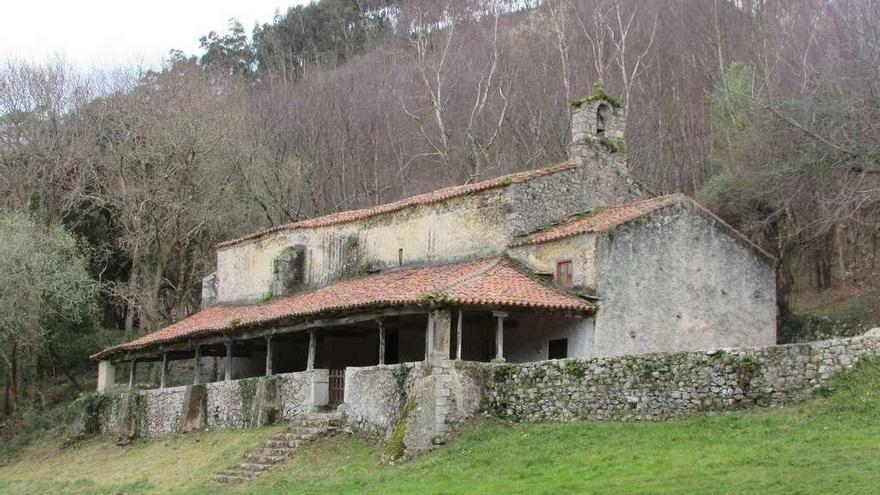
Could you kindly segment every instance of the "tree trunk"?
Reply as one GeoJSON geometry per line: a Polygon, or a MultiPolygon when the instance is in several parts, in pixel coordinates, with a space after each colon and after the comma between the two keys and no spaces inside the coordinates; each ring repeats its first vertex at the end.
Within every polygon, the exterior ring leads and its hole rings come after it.
{"type": "Polygon", "coordinates": [[[5,417],[9,417],[12,413],[11,382],[11,374],[6,379],[4,385],[4,401],[3,412],[5,417]]]}
{"type": "Polygon", "coordinates": [[[8,368],[8,374],[4,390],[4,414],[8,417],[14,414],[17,410],[18,396],[18,361],[17,343],[13,341],[8,368]]]}
{"type": "Polygon", "coordinates": [[[133,303],[129,302],[126,306],[125,325],[124,332],[126,341],[132,340],[132,334],[134,326],[135,314],[135,307],[133,303]]]}

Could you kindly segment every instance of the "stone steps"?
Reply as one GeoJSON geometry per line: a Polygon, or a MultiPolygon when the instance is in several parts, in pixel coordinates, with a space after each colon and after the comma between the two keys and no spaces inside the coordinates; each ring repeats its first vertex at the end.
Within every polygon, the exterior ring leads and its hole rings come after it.
{"type": "Polygon", "coordinates": [[[335,413],[315,413],[306,415],[293,421],[284,431],[274,435],[265,441],[257,448],[245,454],[240,462],[229,468],[219,471],[215,476],[215,480],[220,483],[240,483],[248,481],[290,457],[297,448],[306,443],[326,435],[332,434],[341,423],[341,414],[335,413]]]}

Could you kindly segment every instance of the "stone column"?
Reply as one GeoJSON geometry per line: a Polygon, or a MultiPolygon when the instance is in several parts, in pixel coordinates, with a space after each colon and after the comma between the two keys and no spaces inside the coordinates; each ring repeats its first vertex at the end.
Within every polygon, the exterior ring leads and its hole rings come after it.
{"type": "Polygon", "coordinates": [[[310,396],[309,400],[313,408],[325,406],[329,403],[329,369],[321,369],[319,370],[314,370],[311,376],[310,396]]]}
{"type": "Polygon", "coordinates": [[[273,366],[272,336],[270,335],[266,337],[266,363],[265,361],[266,376],[271,376],[273,373],[273,366]]]}
{"type": "Polygon", "coordinates": [[[115,369],[111,361],[107,360],[101,360],[98,365],[97,393],[111,393],[115,382],[115,369]]]}
{"type": "Polygon", "coordinates": [[[384,325],[382,320],[378,320],[378,333],[379,345],[378,354],[379,352],[378,363],[380,365],[385,365],[385,360],[386,338],[384,325]]]}
{"type": "Polygon", "coordinates": [[[309,347],[307,365],[307,371],[313,371],[314,369],[316,354],[316,334],[314,329],[309,329],[309,347]]]}
{"type": "Polygon", "coordinates": [[[493,311],[493,316],[497,317],[496,336],[496,355],[492,362],[504,363],[505,361],[503,353],[504,331],[504,318],[508,316],[508,312],[498,311],[493,311]]]}
{"type": "Polygon", "coordinates": [[[160,388],[166,388],[166,376],[168,364],[167,357],[167,353],[163,353],[162,361],[161,365],[160,374],[160,388]]]}
{"type": "Polygon", "coordinates": [[[201,351],[200,346],[197,345],[195,348],[194,357],[194,375],[193,384],[196,385],[200,384],[200,371],[201,351]]]}
{"type": "Polygon", "coordinates": [[[429,327],[430,344],[429,348],[430,350],[429,359],[434,361],[439,360],[448,360],[450,356],[451,334],[451,322],[452,318],[450,310],[437,310],[433,312],[432,316],[429,321],[433,324],[429,327]]]}
{"type": "Polygon", "coordinates": [[[461,361],[462,357],[462,338],[463,316],[463,311],[459,309],[458,313],[456,331],[457,338],[456,359],[461,361]]]}
{"type": "Polygon", "coordinates": [[[224,381],[228,382],[232,379],[231,375],[232,363],[232,342],[227,340],[226,345],[225,370],[224,381]]]}
{"type": "Polygon", "coordinates": [[[132,359],[130,362],[129,384],[128,387],[129,392],[133,391],[134,379],[135,381],[136,367],[137,363],[136,359],[132,359]]]}
{"type": "Polygon", "coordinates": [[[431,352],[433,348],[433,344],[432,341],[433,337],[434,317],[434,313],[430,312],[428,315],[425,336],[425,353],[424,360],[427,361],[430,359],[431,352]]]}

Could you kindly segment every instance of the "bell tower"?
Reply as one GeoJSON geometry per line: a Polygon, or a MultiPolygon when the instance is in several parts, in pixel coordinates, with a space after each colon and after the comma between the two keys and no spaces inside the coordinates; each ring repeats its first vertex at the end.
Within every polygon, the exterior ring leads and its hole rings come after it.
{"type": "Polygon", "coordinates": [[[619,99],[608,94],[598,83],[591,94],[572,102],[571,128],[572,138],[569,154],[572,160],[582,159],[593,156],[597,153],[612,155],[616,161],[622,161],[625,150],[624,131],[626,122],[623,107],[619,99]]]}

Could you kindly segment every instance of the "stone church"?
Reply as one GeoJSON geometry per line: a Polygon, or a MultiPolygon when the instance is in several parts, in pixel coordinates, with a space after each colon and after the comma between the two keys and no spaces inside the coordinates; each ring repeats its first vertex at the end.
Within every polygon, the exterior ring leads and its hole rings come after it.
{"type": "MultiPolygon", "coordinates": [[[[171,361],[187,360],[195,365],[193,384],[273,375],[308,376],[298,406],[284,405],[290,411],[346,404],[363,419],[372,415],[364,400],[382,401],[375,381],[357,381],[358,371],[388,368],[399,363],[521,362],[775,344],[776,304],[774,258],[694,201],[683,195],[652,196],[627,174],[623,140],[624,114],[613,99],[598,95],[575,102],[572,115],[572,141],[569,160],[548,167],[443,189],[368,208],[335,213],[271,228],[218,244],[216,252],[216,272],[204,278],[201,311],[144,337],[106,349],[92,357],[99,362],[99,391],[111,390],[116,363],[161,362],[160,385],[167,387],[165,371],[171,361]],[[212,376],[203,369],[208,358],[222,365],[212,376]]],[[[388,426],[389,418],[382,415],[376,423],[388,426]]]]}

